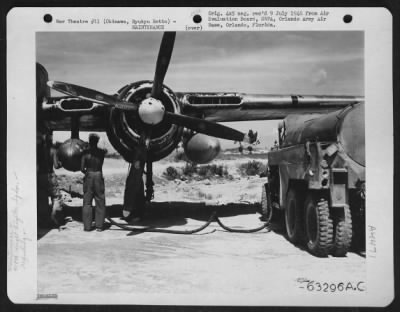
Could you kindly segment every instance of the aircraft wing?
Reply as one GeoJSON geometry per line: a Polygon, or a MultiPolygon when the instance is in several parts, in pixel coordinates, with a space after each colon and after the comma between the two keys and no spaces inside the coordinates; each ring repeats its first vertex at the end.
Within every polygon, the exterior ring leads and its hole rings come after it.
{"type": "MultiPolygon", "coordinates": [[[[239,93],[185,93],[179,92],[177,96],[184,115],[195,116],[209,121],[216,122],[263,120],[271,120],[282,119],[291,114],[328,113],[342,108],[348,105],[363,102],[365,98],[360,96],[288,95],[251,94],[239,93]]],[[[70,130],[72,116],[77,115],[81,116],[79,126],[80,131],[105,131],[107,126],[108,108],[100,104],[74,97],[67,96],[47,99],[42,105],[42,116],[49,128],[58,131],[70,130]]]]}
{"type": "Polygon", "coordinates": [[[242,93],[193,93],[176,93],[181,102],[183,113],[200,117],[213,122],[241,121],[256,120],[263,120],[284,119],[288,114],[317,113],[328,113],[342,108],[350,104],[358,103],[364,101],[364,97],[358,96],[293,95],[246,94],[242,93]]]}

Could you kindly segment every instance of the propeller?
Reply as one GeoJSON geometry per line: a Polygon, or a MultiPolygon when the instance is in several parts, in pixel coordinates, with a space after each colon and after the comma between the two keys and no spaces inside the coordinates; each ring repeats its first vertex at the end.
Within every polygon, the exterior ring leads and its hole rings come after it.
{"type": "Polygon", "coordinates": [[[121,100],[113,96],[88,88],[68,83],[56,81],[48,81],[48,85],[54,89],[65,94],[111,107],[126,111],[135,111],[146,126],[142,134],[149,139],[151,135],[149,132],[151,128],[146,125],[156,125],[164,120],[187,128],[197,132],[223,139],[251,142],[251,138],[241,132],[226,126],[199,118],[167,112],[162,104],[160,100],[163,84],[171,58],[175,40],[176,32],[165,32],[162,39],[157,59],[153,85],[151,92],[151,97],[145,99],[140,103],[135,103],[121,100]]]}
{"type": "Polygon", "coordinates": [[[162,92],[162,88],[164,80],[171,58],[175,40],[176,32],[165,32],[162,39],[158,56],[157,60],[155,73],[153,85],[151,95],[154,98],[159,99],[160,95],[162,92]]]}

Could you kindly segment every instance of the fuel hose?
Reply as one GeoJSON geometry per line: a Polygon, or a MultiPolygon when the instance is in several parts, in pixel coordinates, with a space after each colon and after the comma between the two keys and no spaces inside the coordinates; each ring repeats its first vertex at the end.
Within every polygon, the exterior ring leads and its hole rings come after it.
{"type": "MultiPolygon", "coordinates": [[[[216,221],[220,227],[229,232],[238,233],[253,233],[258,232],[266,228],[268,233],[270,230],[268,227],[270,222],[266,222],[262,225],[256,228],[246,229],[240,229],[229,227],[222,223],[216,214],[215,210],[210,216],[207,222],[201,226],[195,229],[191,230],[172,230],[164,229],[149,227],[135,227],[130,225],[118,223],[111,219],[107,217],[107,219],[111,224],[121,228],[122,229],[134,232],[153,232],[173,234],[183,234],[185,235],[198,233],[206,228],[214,221],[216,221]]],[[[211,231],[214,232],[215,230],[211,231]]]]}
{"type": "Polygon", "coordinates": [[[186,235],[198,233],[208,227],[215,218],[216,212],[213,212],[210,217],[208,221],[201,226],[195,229],[191,230],[172,230],[156,228],[148,227],[135,227],[130,225],[118,223],[111,219],[112,218],[107,217],[107,219],[111,224],[121,228],[125,230],[136,232],[156,232],[160,233],[177,234],[182,234],[186,235]]]}
{"type": "Polygon", "coordinates": [[[272,229],[268,228],[269,224],[269,222],[266,222],[262,225],[256,228],[248,229],[238,229],[230,227],[227,226],[223,224],[217,216],[215,216],[215,219],[217,223],[218,223],[220,227],[229,232],[240,233],[253,233],[258,232],[266,228],[268,233],[272,229]]]}

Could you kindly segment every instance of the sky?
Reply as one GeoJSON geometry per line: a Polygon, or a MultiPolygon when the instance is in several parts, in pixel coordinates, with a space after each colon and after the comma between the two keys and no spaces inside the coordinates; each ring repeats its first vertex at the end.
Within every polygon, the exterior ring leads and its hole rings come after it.
{"type": "MultiPolygon", "coordinates": [[[[164,83],[176,92],[216,92],[220,91],[265,94],[364,95],[364,32],[344,31],[276,31],[258,32],[177,32],[173,54],[164,83]]],[[[37,33],[37,60],[48,70],[50,79],[74,83],[111,94],[128,83],[140,80],[153,79],[158,51],[162,36],[162,32],[58,32],[56,33],[37,33]]],[[[262,147],[270,147],[276,137],[277,121],[254,121],[244,122],[224,123],[242,131],[246,131],[251,128],[258,131],[262,147]]],[[[231,147],[235,145],[223,140],[222,147],[231,147]]]]}

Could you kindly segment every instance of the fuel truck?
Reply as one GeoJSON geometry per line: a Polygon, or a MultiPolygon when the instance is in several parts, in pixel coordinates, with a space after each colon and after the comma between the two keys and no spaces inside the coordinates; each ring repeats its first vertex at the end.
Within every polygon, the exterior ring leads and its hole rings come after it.
{"type": "Polygon", "coordinates": [[[312,254],[319,257],[325,257],[329,255],[344,257],[350,248],[355,248],[360,252],[365,251],[365,135],[364,101],[348,106],[341,110],[326,114],[315,114],[289,115],[278,125],[278,146],[268,153],[268,182],[262,187],[262,200],[261,204],[264,217],[271,222],[275,216],[284,214],[284,221],[288,240],[294,244],[306,246],[307,250],[312,254]]]}

